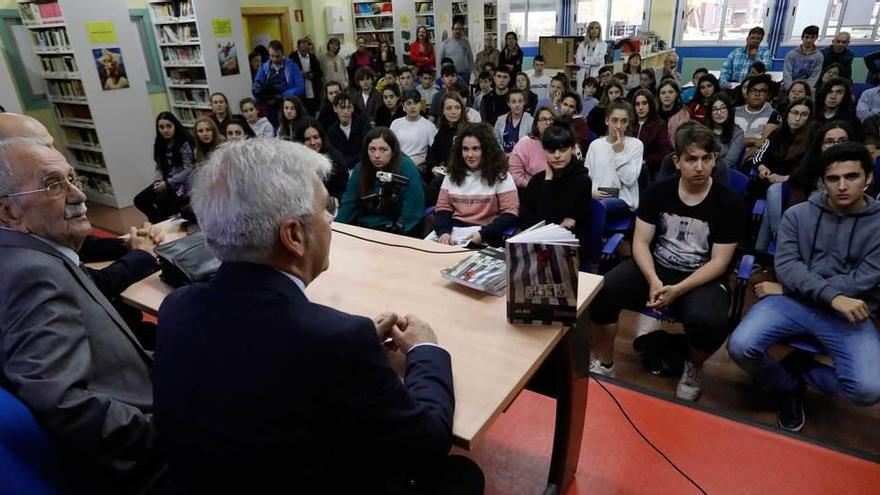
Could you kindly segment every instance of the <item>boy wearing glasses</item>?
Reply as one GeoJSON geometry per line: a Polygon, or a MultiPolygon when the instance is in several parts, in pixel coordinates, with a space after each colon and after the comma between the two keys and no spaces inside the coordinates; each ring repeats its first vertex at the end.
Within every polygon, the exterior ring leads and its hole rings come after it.
{"type": "Polygon", "coordinates": [[[735,108],[735,122],[743,131],[745,138],[745,144],[748,149],[749,156],[763,143],[762,133],[773,112],[773,108],[768,102],[772,79],[768,74],[762,74],[751,78],[747,81],[746,104],[735,108]]]}

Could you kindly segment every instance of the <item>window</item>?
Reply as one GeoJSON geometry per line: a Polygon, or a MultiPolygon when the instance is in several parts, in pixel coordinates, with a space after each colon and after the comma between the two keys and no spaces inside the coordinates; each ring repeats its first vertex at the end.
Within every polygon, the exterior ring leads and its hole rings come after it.
{"type": "Polygon", "coordinates": [[[838,32],[849,32],[851,36],[851,41],[860,43],[880,41],[880,33],[877,28],[880,5],[880,0],[792,0],[788,11],[785,44],[799,45],[802,30],[810,25],[820,26],[820,38],[819,43],[827,44],[831,42],[838,32]]]}
{"type": "MultiPolygon", "coordinates": [[[[526,44],[537,45],[540,36],[552,36],[556,35],[557,0],[510,0],[508,22],[508,30],[517,33],[521,45],[526,44]]],[[[500,42],[503,47],[503,39],[500,42]]]]}
{"type": "Polygon", "coordinates": [[[586,33],[586,28],[590,21],[598,21],[602,28],[603,39],[617,39],[635,36],[640,32],[647,29],[647,12],[650,12],[650,0],[578,0],[577,5],[575,33],[582,36],[586,33]]]}
{"type": "Polygon", "coordinates": [[[678,44],[703,45],[707,44],[738,45],[744,42],[750,29],[756,26],[762,26],[769,34],[770,26],[772,0],[682,0],[678,26],[678,44]]]}

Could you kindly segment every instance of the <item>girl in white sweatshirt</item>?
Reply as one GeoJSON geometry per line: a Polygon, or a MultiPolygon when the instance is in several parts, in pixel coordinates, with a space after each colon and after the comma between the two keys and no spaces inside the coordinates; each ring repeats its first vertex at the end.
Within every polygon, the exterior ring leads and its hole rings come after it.
{"type": "Polygon", "coordinates": [[[624,101],[617,101],[606,112],[606,123],[608,127],[608,135],[593,141],[588,150],[584,164],[588,168],[592,183],[593,197],[598,200],[615,198],[614,192],[608,192],[605,188],[617,189],[617,197],[624,202],[629,210],[636,211],[639,201],[638,178],[641,172],[643,157],[643,144],[639,139],[625,135],[634,119],[634,112],[630,104],[624,101]]]}

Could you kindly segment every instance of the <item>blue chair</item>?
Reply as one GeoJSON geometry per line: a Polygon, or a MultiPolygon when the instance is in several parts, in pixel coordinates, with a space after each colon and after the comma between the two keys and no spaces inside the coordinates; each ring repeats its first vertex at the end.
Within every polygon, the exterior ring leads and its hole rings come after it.
{"type": "Polygon", "coordinates": [[[55,495],[63,493],[61,489],[61,472],[54,446],[28,408],[14,396],[4,389],[0,387],[0,485],[3,493],[22,495],[55,495]]]}
{"type": "Polygon", "coordinates": [[[863,92],[876,86],[866,83],[854,83],[852,87],[853,97],[857,103],[863,92]]]}

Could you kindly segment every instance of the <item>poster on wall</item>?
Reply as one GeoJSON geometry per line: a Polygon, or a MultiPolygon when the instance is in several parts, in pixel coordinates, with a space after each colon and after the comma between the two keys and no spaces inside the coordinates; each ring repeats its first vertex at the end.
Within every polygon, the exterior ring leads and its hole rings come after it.
{"type": "Polygon", "coordinates": [[[221,76],[235,75],[239,74],[239,67],[237,53],[237,49],[234,41],[228,41],[224,43],[218,43],[218,54],[221,76]]]}
{"type": "Polygon", "coordinates": [[[120,48],[115,47],[113,48],[97,48],[92,50],[103,90],[112,90],[128,88],[129,84],[120,48]]]}

